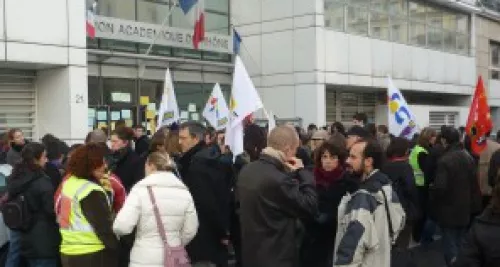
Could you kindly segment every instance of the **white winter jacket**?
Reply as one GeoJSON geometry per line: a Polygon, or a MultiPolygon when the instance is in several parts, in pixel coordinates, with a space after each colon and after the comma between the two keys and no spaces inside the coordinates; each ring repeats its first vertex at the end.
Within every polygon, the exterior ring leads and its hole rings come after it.
{"type": "Polygon", "coordinates": [[[157,227],[152,204],[148,193],[147,186],[152,186],[163,224],[167,233],[168,243],[172,246],[186,245],[193,239],[197,232],[198,226],[198,220],[197,215],[192,197],[186,186],[174,175],[170,172],[155,172],[139,182],[133,187],[122,208],[115,219],[113,227],[114,232],[119,235],[125,235],[131,233],[136,225],[137,227],[136,238],[131,252],[130,261],[130,267],[163,267],[163,245],[157,227]]]}

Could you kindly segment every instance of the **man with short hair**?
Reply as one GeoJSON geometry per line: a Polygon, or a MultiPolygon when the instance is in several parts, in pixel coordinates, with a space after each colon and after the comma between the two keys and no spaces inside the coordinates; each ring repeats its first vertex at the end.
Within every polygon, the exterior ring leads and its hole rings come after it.
{"type": "Polygon", "coordinates": [[[474,160],[468,152],[463,149],[460,143],[460,136],[458,130],[452,127],[444,127],[441,132],[441,139],[444,149],[444,153],[438,161],[435,179],[430,185],[429,192],[429,199],[431,210],[431,216],[434,220],[441,228],[444,254],[447,265],[451,267],[457,255],[463,238],[474,214],[480,213],[481,207],[481,198],[477,176],[477,167],[474,160]]]}
{"type": "Polygon", "coordinates": [[[225,161],[221,160],[221,153],[218,146],[206,147],[204,140],[206,129],[200,122],[189,121],[180,125],[179,138],[179,142],[183,154],[179,160],[180,168],[180,172],[182,179],[192,194],[197,212],[199,223],[199,228],[197,234],[193,240],[188,244],[186,248],[194,267],[203,267],[226,266],[228,265],[227,243],[229,230],[229,217],[230,193],[227,181],[229,180],[228,176],[232,174],[230,165],[226,165],[225,161]]]}
{"type": "Polygon", "coordinates": [[[356,125],[352,126],[346,134],[347,136],[346,142],[346,146],[347,150],[351,149],[351,148],[355,143],[369,138],[370,136],[369,132],[364,128],[360,126],[356,125]]]}
{"type": "Polygon", "coordinates": [[[352,172],[358,174],[361,178],[359,189],[352,194],[348,194],[342,198],[338,211],[338,225],[335,246],[334,266],[360,266],[383,267],[391,266],[391,247],[405,223],[405,214],[401,204],[391,185],[388,177],[379,170],[383,163],[383,151],[379,144],[374,141],[362,141],[354,144],[351,148],[347,162],[352,172]]]}
{"type": "Polygon", "coordinates": [[[140,156],[143,155],[147,154],[149,151],[150,141],[147,135],[146,129],[144,126],[140,125],[136,125],[133,127],[134,133],[134,138],[135,150],[136,154],[140,156]]]}
{"type": "Polygon", "coordinates": [[[362,127],[366,127],[364,126],[368,123],[368,119],[366,114],[364,113],[356,113],[353,117],[353,124],[362,127]]]}
{"type": "Polygon", "coordinates": [[[297,223],[300,218],[312,218],[317,209],[317,197],[313,174],[304,168],[302,161],[295,157],[299,142],[299,138],[294,128],[287,126],[278,126],[271,131],[268,140],[267,145],[259,159],[246,165],[239,174],[237,187],[240,203],[240,215],[242,234],[242,259],[244,267],[294,267],[299,265],[299,252],[297,244],[300,240],[297,231],[297,223]]]}

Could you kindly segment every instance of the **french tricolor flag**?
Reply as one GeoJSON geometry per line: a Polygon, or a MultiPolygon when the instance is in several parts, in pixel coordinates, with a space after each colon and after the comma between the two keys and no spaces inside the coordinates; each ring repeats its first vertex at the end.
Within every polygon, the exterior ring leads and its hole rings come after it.
{"type": "Polygon", "coordinates": [[[95,24],[94,13],[90,8],[88,11],[87,9],[86,20],[86,27],[87,35],[92,39],[94,39],[96,34],[95,24]]]}
{"type": "Polygon", "coordinates": [[[199,49],[199,44],[204,40],[205,36],[205,23],[204,4],[204,0],[179,0],[179,4],[181,8],[185,14],[191,13],[194,18],[194,32],[192,38],[193,45],[195,49],[199,49]]]}

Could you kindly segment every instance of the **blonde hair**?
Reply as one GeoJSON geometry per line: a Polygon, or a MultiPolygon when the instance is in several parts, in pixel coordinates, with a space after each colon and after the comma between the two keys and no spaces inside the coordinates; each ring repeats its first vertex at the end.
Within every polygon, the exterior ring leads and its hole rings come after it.
{"type": "Polygon", "coordinates": [[[428,148],[429,148],[431,138],[437,136],[437,131],[429,127],[427,127],[423,129],[418,139],[417,144],[423,147],[428,148]]]}
{"type": "Polygon", "coordinates": [[[154,152],[149,155],[147,160],[147,164],[155,166],[155,168],[159,171],[173,171],[177,168],[175,168],[175,164],[174,162],[167,153],[163,152],[154,152]]]}

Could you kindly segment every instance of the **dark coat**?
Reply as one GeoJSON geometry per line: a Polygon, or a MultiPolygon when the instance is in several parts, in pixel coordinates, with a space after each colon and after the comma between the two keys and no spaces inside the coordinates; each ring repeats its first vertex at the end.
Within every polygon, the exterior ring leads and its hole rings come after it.
{"type": "Polygon", "coordinates": [[[56,217],[54,209],[54,190],[50,178],[41,170],[33,171],[23,167],[18,173],[17,171],[8,179],[7,186],[8,193],[11,198],[23,193],[27,201],[31,212],[33,216],[33,225],[29,231],[21,233],[22,256],[30,259],[51,258],[55,259],[59,257],[59,251],[60,239],[59,228],[56,222],[56,217]]]}
{"type": "Polygon", "coordinates": [[[60,184],[62,181],[62,175],[61,171],[58,167],[58,166],[51,162],[47,162],[45,166],[45,167],[44,171],[51,180],[53,187],[54,188],[58,188],[60,184]]]}
{"type": "Polygon", "coordinates": [[[407,222],[414,222],[418,220],[421,216],[421,211],[419,202],[419,198],[414,176],[413,170],[411,166],[407,160],[399,160],[395,161],[391,161],[386,163],[381,170],[381,172],[387,175],[391,181],[394,190],[397,194],[401,203],[406,214],[407,222]]]}
{"type": "Polygon", "coordinates": [[[135,140],[135,151],[137,155],[141,155],[146,154],[149,152],[150,141],[148,137],[149,136],[144,135],[135,140]]]}
{"type": "Polygon", "coordinates": [[[317,197],[313,174],[309,171],[304,169],[294,172],[287,172],[282,162],[264,153],[259,160],[247,164],[240,172],[237,185],[240,202],[240,212],[242,235],[242,254],[244,267],[294,267],[299,265],[299,239],[297,233],[299,219],[307,219],[315,215],[317,211],[317,197]]]}
{"type": "Polygon", "coordinates": [[[496,267],[500,266],[500,213],[494,212],[491,208],[487,208],[480,216],[476,218],[467,236],[464,241],[456,262],[453,266],[456,267],[496,267]]]}
{"type": "Polygon", "coordinates": [[[436,176],[434,183],[430,185],[429,195],[430,209],[431,216],[437,223],[440,227],[467,227],[471,221],[471,216],[481,210],[481,198],[477,176],[477,167],[472,157],[464,150],[457,146],[453,146],[447,148],[438,162],[436,176]]]}
{"type": "Polygon", "coordinates": [[[229,238],[230,198],[230,187],[228,182],[232,173],[231,164],[225,164],[221,157],[220,151],[217,146],[205,147],[203,141],[198,144],[179,159],[181,177],[192,195],[198,215],[199,227],[195,238],[188,244],[186,248],[190,258],[193,263],[207,261],[217,264],[227,263],[228,259],[227,248],[222,244],[222,240],[229,238]]]}
{"type": "Polygon", "coordinates": [[[331,267],[333,264],[333,255],[337,229],[337,223],[338,207],[343,196],[349,193],[355,192],[359,187],[359,182],[351,178],[351,176],[344,172],[340,178],[332,183],[327,187],[317,185],[318,203],[318,214],[313,218],[309,220],[304,220],[304,224],[306,232],[301,249],[301,267],[308,267],[313,266],[318,267],[331,267]]]}
{"type": "Polygon", "coordinates": [[[144,163],[138,155],[130,148],[129,148],[113,153],[109,164],[110,170],[118,177],[119,177],[127,193],[130,192],[131,188],[139,181],[144,178],[145,174],[145,168],[144,163]]]}

